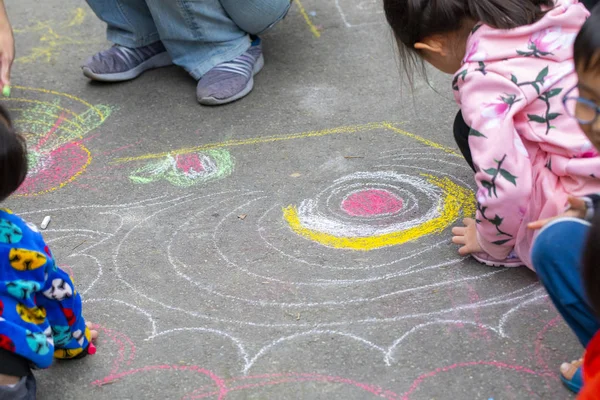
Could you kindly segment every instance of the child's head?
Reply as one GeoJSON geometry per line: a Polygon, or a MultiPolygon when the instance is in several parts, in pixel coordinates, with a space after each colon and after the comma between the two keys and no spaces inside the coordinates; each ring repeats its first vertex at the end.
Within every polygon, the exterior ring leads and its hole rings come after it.
{"type": "Polygon", "coordinates": [[[600,263],[600,253],[599,249],[600,243],[600,212],[596,212],[592,225],[590,229],[583,257],[583,282],[585,287],[588,300],[593,309],[595,310],[596,314],[600,316],[600,291],[598,290],[600,287],[600,273],[599,269],[600,263]]]}
{"type": "Polygon", "coordinates": [[[423,59],[441,71],[452,74],[459,70],[466,52],[466,42],[470,32],[478,22],[500,29],[509,29],[534,23],[544,15],[543,6],[552,7],[554,0],[384,0],[384,7],[387,19],[393,30],[399,45],[401,59],[410,78],[410,70],[423,59]]]}
{"type": "Polygon", "coordinates": [[[579,97],[566,96],[565,101],[568,110],[576,109],[574,117],[578,120],[583,131],[593,144],[600,152],[600,116],[598,115],[600,108],[600,6],[596,6],[592,11],[592,15],[588,19],[582,28],[575,42],[574,49],[574,54],[575,64],[579,80],[578,86],[579,90],[579,97]]]}
{"type": "MultiPolygon", "coordinates": [[[[579,97],[565,96],[565,102],[568,110],[575,109],[575,117],[579,122],[582,129],[593,144],[600,151],[600,87],[600,5],[592,9],[592,14],[587,20],[577,38],[574,47],[574,54],[575,64],[579,80],[579,97]],[[574,106],[568,102],[575,102],[574,106]]],[[[600,315],[600,275],[599,271],[600,259],[600,212],[597,211],[589,234],[583,261],[583,279],[590,303],[598,315],[600,315]]]]}
{"type": "Polygon", "coordinates": [[[17,190],[24,180],[27,174],[28,164],[26,146],[24,139],[14,131],[10,117],[7,111],[4,107],[0,106],[0,201],[4,200],[10,195],[17,190]]]}

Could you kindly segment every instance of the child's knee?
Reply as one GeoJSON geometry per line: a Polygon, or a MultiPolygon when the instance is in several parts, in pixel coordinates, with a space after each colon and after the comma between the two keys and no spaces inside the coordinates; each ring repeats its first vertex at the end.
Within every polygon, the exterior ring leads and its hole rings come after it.
{"type": "Polygon", "coordinates": [[[566,259],[570,260],[573,259],[573,253],[581,250],[587,236],[588,227],[584,221],[579,221],[571,219],[564,219],[555,221],[541,230],[536,239],[532,248],[531,256],[534,268],[539,275],[543,275],[548,272],[548,267],[555,265],[562,260],[566,259]]]}
{"type": "Polygon", "coordinates": [[[545,268],[556,260],[556,254],[566,247],[559,245],[567,240],[565,226],[568,221],[559,221],[542,229],[535,240],[531,255],[533,264],[535,269],[538,274],[543,274],[545,268]]]}

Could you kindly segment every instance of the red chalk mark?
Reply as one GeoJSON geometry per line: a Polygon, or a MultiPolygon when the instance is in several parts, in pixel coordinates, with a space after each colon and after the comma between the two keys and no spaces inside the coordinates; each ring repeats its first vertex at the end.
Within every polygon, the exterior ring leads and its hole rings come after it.
{"type": "Polygon", "coordinates": [[[102,155],[109,155],[118,152],[122,151],[135,146],[143,142],[143,140],[141,140],[137,142],[132,144],[123,146],[112,150],[107,151],[102,153],[102,155]]]}
{"type": "Polygon", "coordinates": [[[557,316],[551,320],[537,333],[535,343],[535,356],[537,365],[549,374],[553,378],[557,380],[559,379],[558,374],[552,372],[553,369],[549,368],[548,363],[545,361],[543,353],[543,342],[544,336],[548,331],[556,326],[561,320],[561,316],[557,316]]]}
{"type": "Polygon", "coordinates": [[[199,154],[195,153],[191,153],[187,154],[181,154],[175,156],[176,164],[177,168],[181,170],[186,174],[193,173],[197,173],[205,171],[205,169],[199,156],[199,154]]]}
{"type": "MultiPolygon", "coordinates": [[[[250,383],[231,387],[227,389],[230,392],[240,391],[284,384],[294,383],[317,382],[343,384],[357,388],[376,397],[391,400],[396,400],[399,398],[396,393],[382,389],[382,388],[340,377],[315,374],[301,373],[288,373],[286,374],[280,374],[262,375],[236,378],[226,381],[229,383],[252,380],[263,380],[262,382],[250,383]]],[[[219,393],[215,391],[201,391],[208,390],[206,386],[183,397],[184,400],[193,400],[206,398],[214,396],[219,393]]]]}
{"type": "MultiPolygon", "coordinates": [[[[479,308],[474,308],[473,311],[474,316],[474,320],[478,327],[479,331],[479,335],[485,339],[489,342],[491,342],[492,338],[488,329],[484,328],[482,322],[479,308]]],[[[468,283],[466,284],[469,297],[470,304],[476,304],[480,302],[480,297],[475,288],[470,284],[468,283]]]]}
{"type": "MultiPolygon", "coordinates": [[[[186,371],[207,376],[212,380],[213,385],[206,385],[182,397],[188,400],[215,397],[220,400],[224,400],[229,392],[241,391],[264,387],[290,383],[317,382],[343,384],[355,387],[382,399],[396,400],[400,397],[394,392],[385,390],[379,387],[340,377],[308,373],[298,373],[268,374],[252,376],[245,376],[233,378],[226,381],[211,371],[198,366],[166,365],[160,365],[146,366],[125,371],[121,371],[122,363],[131,364],[135,357],[136,348],[131,339],[125,334],[95,324],[93,328],[102,331],[101,337],[107,337],[117,345],[117,355],[113,363],[113,367],[108,376],[94,381],[90,384],[97,386],[105,385],[126,377],[153,371],[186,371]],[[241,383],[236,386],[227,387],[236,383],[241,383]],[[126,352],[129,352],[129,356],[126,360],[126,352]]],[[[99,352],[102,353],[102,347],[99,352]]]]}
{"type": "MultiPolygon", "coordinates": [[[[229,392],[244,391],[277,385],[312,382],[321,382],[325,384],[341,384],[359,389],[375,397],[391,400],[409,400],[411,395],[427,380],[443,373],[462,368],[479,367],[483,366],[516,372],[522,375],[545,377],[552,375],[547,372],[538,372],[522,366],[508,364],[496,361],[477,361],[458,363],[436,369],[420,376],[412,383],[408,391],[401,395],[374,385],[364,383],[341,377],[307,373],[294,373],[268,374],[237,377],[225,380],[211,371],[198,366],[166,365],[152,365],[123,371],[119,370],[123,363],[131,364],[135,356],[135,346],[131,339],[122,333],[98,326],[94,327],[101,330],[118,346],[118,353],[110,373],[104,378],[91,382],[96,386],[105,385],[127,377],[154,371],[185,371],[206,376],[212,380],[212,384],[205,385],[184,396],[182,400],[192,400],[208,398],[216,398],[220,400],[225,400],[229,392]],[[126,362],[125,354],[129,348],[129,356],[126,362]]],[[[554,322],[547,323],[548,329],[554,322]]]]}
{"type": "Polygon", "coordinates": [[[140,368],[109,375],[103,379],[92,382],[93,385],[100,386],[128,376],[137,374],[142,372],[166,370],[179,371],[189,371],[206,376],[212,379],[218,390],[216,394],[219,400],[223,400],[226,396],[228,391],[223,380],[212,372],[203,368],[196,366],[165,365],[156,365],[154,366],[148,366],[140,368]]]}
{"type": "Polygon", "coordinates": [[[57,119],[52,127],[38,143],[36,147],[35,146],[35,151],[39,151],[40,148],[47,142],[51,135],[55,133],[59,128],[62,123],[65,119],[65,115],[61,111],[61,113],[58,119],[57,119]]]}
{"type": "Polygon", "coordinates": [[[351,194],[342,201],[341,208],[350,216],[364,217],[375,216],[385,214],[392,214],[401,210],[403,206],[403,200],[392,193],[388,191],[379,189],[370,189],[357,192],[351,194]]]}
{"type": "Polygon", "coordinates": [[[68,273],[69,276],[74,277],[74,275],[73,270],[71,266],[63,265],[59,265],[59,268],[68,273]]]}
{"type": "Polygon", "coordinates": [[[79,141],[83,143],[84,142],[90,141],[100,136],[102,134],[99,133],[83,138],[79,141]]]}
{"type": "Polygon", "coordinates": [[[82,173],[90,162],[91,157],[89,152],[82,144],[74,142],[66,144],[52,151],[44,157],[44,164],[41,169],[27,177],[25,181],[16,192],[17,195],[33,195],[45,193],[56,189],[75,179],[78,175],[82,173]]]}
{"type": "Polygon", "coordinates": [[[466,362],[453,364],[445,367],[441,367],[420,376],[414,381],[408,391],[402,395],[402,400],[409,400],[411,395],[416,391],[423,382],[430,378],[434,377],[439,374],[451,371],[456,369],[480,366],[489,366],[504,370],[510,370],[524,374],[538,376],[542,377],[547,376],[547,372],[537,372],[522,366],[508,364],[495,361],[475,361],[471,362],[466,362]]]}

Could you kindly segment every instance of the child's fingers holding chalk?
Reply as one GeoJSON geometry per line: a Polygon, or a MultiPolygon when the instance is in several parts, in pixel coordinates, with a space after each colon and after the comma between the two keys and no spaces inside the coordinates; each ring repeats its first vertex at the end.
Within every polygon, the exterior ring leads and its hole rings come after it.
{"type": "Polygon", "coordinates": [[[0,81],[2,85],[2,95],[5,97],[9,97],[11,92],[10,79],[10,72],[12,61],[1,55],[0,60],[0,81]]]}

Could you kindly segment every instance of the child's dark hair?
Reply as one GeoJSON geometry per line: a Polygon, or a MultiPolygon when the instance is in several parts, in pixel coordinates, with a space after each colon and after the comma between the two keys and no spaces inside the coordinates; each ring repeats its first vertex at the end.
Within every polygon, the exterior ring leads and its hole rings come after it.
{"type": "Polygon", "coordinates": [[[9,113],[5,108],[0,105],[0,201],[4,200],[19,188],[25,179],[28,171],[28,163],[25,139],[14,131],[9,113]]]}
{"type": "Polygon", "coordinates": [[[600,316],[600,231],[600,212],[597,212],[592,223],[583,257],[583,282],[585,287],[588,300],[597,315],[600,316]]]}
{"type": "Polygon", "coordinates": [[[597,70],[600,74],[600,3],[592,9],[592,13],[582,28],[576,39],[574,46],[574,58],[577,68],[584,71],[597,70]]]}
{"type": "Polygon", "coordinates": [[[542,7],[554,7],[554,0],[384,0],[384,8],[387,20],[391,27],[399,44],[400,56],[407,75],[411,80],[411,72],[414,67],[423,64],[414,46],[418,42],[431,35],[448,33],[462,30],[466,21],[480,22],[498,29],[510,29],[535,23],[545,14],[542,7]]]}

